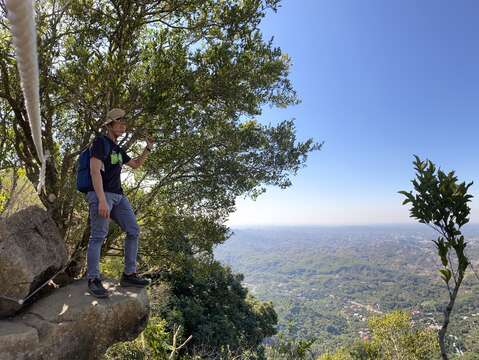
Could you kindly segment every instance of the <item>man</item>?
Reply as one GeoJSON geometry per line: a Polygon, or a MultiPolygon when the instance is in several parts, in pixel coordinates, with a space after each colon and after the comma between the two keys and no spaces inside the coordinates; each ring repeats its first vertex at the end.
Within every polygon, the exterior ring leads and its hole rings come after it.
{"type": "Polygon", "coordinates": [[[124,196],[120,178],[122,165],[125,164],[134,169],[142,166],[153,146],[151,139],[146,140],[147,145],[140,156],[131,159],[123,149],[117,144],[117,139],[126,132],[125,110],[114,108],[107,113],[107,121],[102,125],[106,127],[107,133],[102,140],[101,135],[94,140],[91,147],[90,170],[92,181],[92,187],[86,194],[89,206],[91,230],[87,253],[87,275],[89,292],[96,297],[108,297],[108,291],[103,287],[100,276],[99,263],[102,243],[107,235],[110,219],[114,220],[126,234],[124,245],[124,253],[125,261],[124,270],[120,282],[121,286],[131,286],[142,287],[149,284],[149,280],[139,277],[136,273],[136,261],[138,248],[139,228],[136,218],[128,199],[124,196]]]}

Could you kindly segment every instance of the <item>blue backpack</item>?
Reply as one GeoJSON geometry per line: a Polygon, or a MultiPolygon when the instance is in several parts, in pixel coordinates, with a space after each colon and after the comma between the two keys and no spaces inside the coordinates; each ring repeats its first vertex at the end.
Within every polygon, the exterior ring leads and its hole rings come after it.
{"type": "MultiPolygon", "coordinates": [[[[92,181],[90,171],[91,146],[91,145],[91,144],[82,151],[79,157],[77,167],[77,190],[81,192],[86,193],[92,189],[92,181]]],[[[104,147],[105,154],[109,154],[110,150],[110,144],[104,136],[99,136],[102,140],[104,147]]]]}

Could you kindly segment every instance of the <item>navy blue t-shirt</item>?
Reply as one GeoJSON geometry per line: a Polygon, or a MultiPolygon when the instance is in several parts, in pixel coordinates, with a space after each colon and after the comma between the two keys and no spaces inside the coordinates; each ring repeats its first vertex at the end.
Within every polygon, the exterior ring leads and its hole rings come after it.
{"type": "MultiPolygon", "coordinates": [[[[124,194],[121,185],[121,169],[123,164],[128,163],[131,159],[122,148],[108,137],[101,135],[109,144],[109,153],[105,155],[105,145],[103,140],[98,136],[93,142],[91,148],[91,156],[96,158],[104,162],[100,172],[102,177],[103,187],[103,191],[120,194],[124,194]]],[[[93,186],[90,191],[94,191],[93,186]]]]}

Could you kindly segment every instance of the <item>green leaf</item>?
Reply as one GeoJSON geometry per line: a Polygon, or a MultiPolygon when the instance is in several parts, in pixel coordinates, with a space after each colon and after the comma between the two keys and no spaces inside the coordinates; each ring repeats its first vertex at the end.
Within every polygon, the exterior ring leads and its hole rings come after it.
{"type": "Polygon", "coordinates": [[[442,269],[438,271],[442,274],[442,279],[447,283],[449,283],[450,279],[451,279],[452,275],[451,271],[448,269],[442,269]]]}

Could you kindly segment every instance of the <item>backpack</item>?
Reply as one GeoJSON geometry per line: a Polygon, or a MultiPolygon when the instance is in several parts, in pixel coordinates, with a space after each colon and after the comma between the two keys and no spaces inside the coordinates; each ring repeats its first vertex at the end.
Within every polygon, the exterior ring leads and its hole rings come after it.
{"type": "MultiPolygon", "coordinates": [[[[91,144],[89,144],[80,154],[77,165],[77,172],[76,176],[77,184],[77,190],[83,193],[86,193],[92,189],[92,181],[90,172],[91,144]]],[[[109,154],[110,150],[110,144],[104,136],[99,136],[102,140],[104,147],[105,154],[109,154]]]]}

